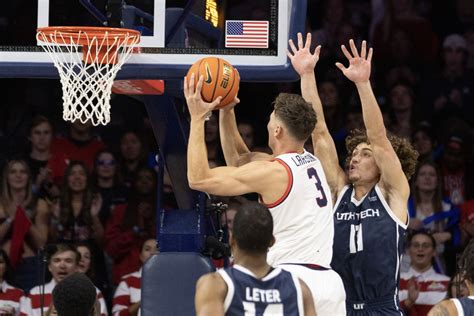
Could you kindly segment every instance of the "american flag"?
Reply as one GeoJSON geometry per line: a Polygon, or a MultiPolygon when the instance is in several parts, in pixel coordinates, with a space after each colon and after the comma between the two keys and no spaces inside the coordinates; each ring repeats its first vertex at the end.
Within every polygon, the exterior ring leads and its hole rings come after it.
{"type": "Polygon", "coordinates": [[[248,21],[228,20],[226,22],[226,26],[225,47],[232,48],[268,48],[269,25],[268,21],[248,21]]]}

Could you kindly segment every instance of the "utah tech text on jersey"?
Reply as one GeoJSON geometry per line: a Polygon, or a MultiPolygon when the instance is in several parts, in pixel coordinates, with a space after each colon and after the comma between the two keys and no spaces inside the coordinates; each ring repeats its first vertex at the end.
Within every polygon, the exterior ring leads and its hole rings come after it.
{"type": "Polygon", "coordinates": [[[336,213],[337,219],[338,220],[343,220],[347,221],[352,220],[357,220],[366,218],[371,217],[379,217],[380,213],[378,209],[367,209],[360,212],[361,213],[350,212],[346,212],[342,213],[338,212],[336,213]]]}

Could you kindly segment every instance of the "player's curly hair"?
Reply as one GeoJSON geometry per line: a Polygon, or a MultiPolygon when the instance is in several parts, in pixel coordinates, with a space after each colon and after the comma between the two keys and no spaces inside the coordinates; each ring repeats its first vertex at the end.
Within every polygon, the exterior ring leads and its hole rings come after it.
{"type": "Polygon", "coordinates": [[[464,250],[462,255],[458,263],[459,265],[459,273],[461,277],[461,282],[462,282],[466,280],[470,282],[472,284],[474,284],[474,239],[471,239],[470,241],[464,250]]]}
{"type": "MultiPolygon", "coordinates": [[[[419,154],[413,147],[409,141],[403,138],[387,133],[387,136],[397,156],[400,161],[402,168],[408,180],[409,180],[415,171],[419,154]]],[[[350,132],[345,141],[347,151],[349,154],[346,160],[346,164],[350,161],[353,150],[361,143],[365,143],[370,144],[365,130],[361,130],[355,129],[350,132]]]]}
{"type": "Polygon", "coordinates": [[[290,133],[298,140],[302,141],[306,141],[309,137],[314,129],[317,121],[316,114],[311,104],[305,101],[302,96],[296,94],[284,93],[280,93],[273,103],[274,107],[275,115],[284,122],[285,126],[289,129],[290,133]]]}

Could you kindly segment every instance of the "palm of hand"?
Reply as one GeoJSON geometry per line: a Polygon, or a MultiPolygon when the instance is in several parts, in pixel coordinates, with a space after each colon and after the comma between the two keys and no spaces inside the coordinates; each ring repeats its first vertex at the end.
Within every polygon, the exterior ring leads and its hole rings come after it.
{"type": "Polygon", "coordinates": [[[292,63],[294,68],[297,72],[299,74],[301,74],[309,70],[313,70],[318,60],[318,58],[310,54],[309,50],[307,49],[302,49],[304,50],[300,50],[295,54],[295,58],[292,63]]]}
{"type": "Polygon", "coordinates": [[[369,80],[371,68],[370,70],[370,62],[364,59],[359,57],[360,58],[353,58],[350,60],[350,64],[348,68],[343,71],[345,76],[349,79],[354,82],[361,82],[369,80]]]}

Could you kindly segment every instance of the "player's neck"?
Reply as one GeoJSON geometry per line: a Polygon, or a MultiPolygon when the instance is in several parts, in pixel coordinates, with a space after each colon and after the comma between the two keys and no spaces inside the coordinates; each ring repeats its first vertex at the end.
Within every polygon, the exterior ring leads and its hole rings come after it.
{"type": "Polygon", "coordinates": [[[271,267],[267,264],[266,255],[267,254],[259,255],[260,256],[243,254],[241,253],[237,258],[235,257],[234,263],[244,267],[252,272],[257,278],[261,279],[267,275],[271,267]]]}
{"type": "Polygon", "coordinates": [[[301,154],[304,152],[304,148],[303,144],[301,144],[293,142],[281,142],[276,145],[274,150],[273,151],[275,156],[281,155],[287,153],[297,153],[301,154]]]}
{"type": "Polygon", "coordinates": [[[358,200],[362,199],[376,184],[377,183],[354,183],[354,197],[358,200]]]}

